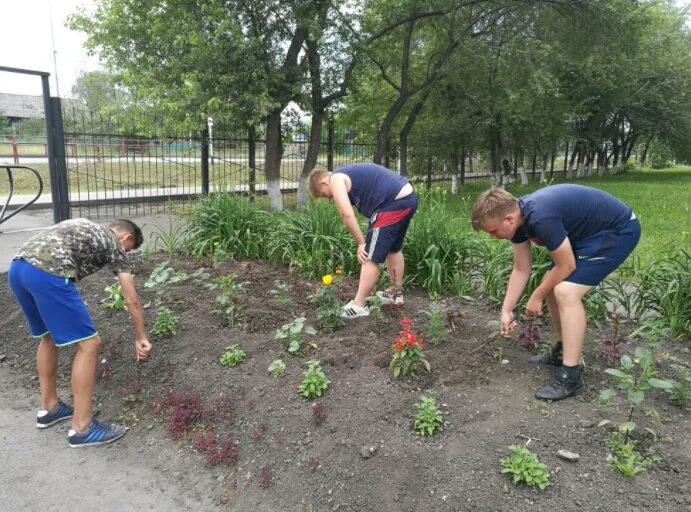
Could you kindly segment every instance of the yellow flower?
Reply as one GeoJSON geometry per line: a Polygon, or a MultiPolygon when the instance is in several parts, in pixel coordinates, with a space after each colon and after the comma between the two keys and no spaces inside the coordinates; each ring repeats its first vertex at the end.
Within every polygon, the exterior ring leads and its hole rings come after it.
{"type": "Polygon", "coordinates": [[[327,286],[331,284],[333,280],[333,276],[331,274],[327,274],[322,277],[322,283],[327,286]]]}
{"type": "Polygon", "coordinates": [[[342,273],[342,269],[339,267],[337,267],[335,271],[335,275],[338,276],[340,276],[342,273]]]}

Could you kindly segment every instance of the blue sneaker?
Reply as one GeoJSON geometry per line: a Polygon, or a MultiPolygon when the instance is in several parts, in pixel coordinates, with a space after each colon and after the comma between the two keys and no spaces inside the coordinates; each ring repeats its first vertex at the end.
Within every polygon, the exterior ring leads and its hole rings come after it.
{"type": "Polygon", "coordinates": [[[57,407],[51,411],[41,411],[37,414],[36,427],[40,429],[47,428],[57,423],[70,418],[73,416],[73,407],[68,405],[61,401],[60,400],[57,407]],[[44,414],[40,413],[44,412],[44,414]]]}
{"type": "Polygon", "coordinates": [[[99,422],[93,419],[85,432],[78,432],[72,429],[69,430],[68,437],[69,446],[74,448],[79,447],[96,446],[113,442],[125,435],[127,431],[126,427],[119,425],[113,425],[99,422]]]}

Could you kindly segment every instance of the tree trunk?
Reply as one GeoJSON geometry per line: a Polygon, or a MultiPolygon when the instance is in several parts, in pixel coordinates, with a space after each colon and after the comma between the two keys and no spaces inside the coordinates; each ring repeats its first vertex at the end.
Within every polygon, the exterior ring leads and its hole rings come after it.
{"type": "Polygon", "coordinates": [[[550,164],[549,179],[552,180],[554,175],[554,167],[556,155],[556,150],[553,148],[550,159],[550,164]]]}
{"type": "Polygon", "coordinates": [[[399,172],[401,176],[407,176],[408,138],[413,126],[429,95],[430,90],[428,89],[415,104],[411,110],[404,125],[399,134],[400,151],[399,156],[399,172]]]}
{"type": "Polygon", "coordinates": [[[643,147],[643,148],[640,159],[640,164],[641,166],[645,165],[649,148],[649,142],[646,142],[643,147]]]}
{"type": "Polygon", "coordinates": [[[283,200],[280,185],[280,171],[282,154],[283,150],[282,146],[281,129],[281,115],[282,109],[275,109],[267,116],[266,130],[265,167],[266,186],[272,211],[278,212],[283,210],[283,200]]]}
{"type": "Polygon", "coordinates": [[[306,180],[310,172],[316,167],[321,145],[321,134],[323,123],[324,115],[323,111],[312,112],[312,123],[310,133],[310,140],[308,145],[307,152],[299,180],[297,196],[297,208],[302,208],[307,204],[309,197],[306,180]]]}
{"type": "Polygon", "coordinates": [[[571,156],[569,160],[568,167],[566,174],[566,180],[573,180],[573,171],[574,165],[576,158],[579,154],[580,142],[577,142],[572,152],[571,156]]]}
{"type": "Polygon", "coordinates": [[[452,180],[451,193],[457,196],[458,192],[458,183],[459,161],[459,154],[458,149],[454,147],[450,155],[452,171],[452,180]]]}

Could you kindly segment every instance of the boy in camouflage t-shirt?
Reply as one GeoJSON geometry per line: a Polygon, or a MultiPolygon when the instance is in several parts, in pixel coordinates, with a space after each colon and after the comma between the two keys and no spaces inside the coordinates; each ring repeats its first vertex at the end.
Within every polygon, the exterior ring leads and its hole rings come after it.
{"type": "Polygon", "coordinates": [[[26,318],[32,335],[41,340],[36,354],[41,396],[41,407],[37,416],[37,428],[46,428],[72,417],[72,426],[68,435],[69,446],[74,447],[99,445],[115,441],[126,433],[126,427],[101,423],[92,418],[92,402],[96,371],[101,339],[94,327],[87,308],[74,283],[106,266],[117,274],[135,330],[135,351],[137,360],[145,359],[152,348],[147,338],[141,304],[134,284],[127,252],[139,247],[143,241],[141,230],[132,222],[122,219],[114,220],[108,228],[82,218],[62,222],[33,237],[21,247],[10,267],[8,274],[10,287],[26,318]],[[58,347],[76,345],[72,371],[72,388],[74,408],[60,401],[57,394],[58,347]]]}

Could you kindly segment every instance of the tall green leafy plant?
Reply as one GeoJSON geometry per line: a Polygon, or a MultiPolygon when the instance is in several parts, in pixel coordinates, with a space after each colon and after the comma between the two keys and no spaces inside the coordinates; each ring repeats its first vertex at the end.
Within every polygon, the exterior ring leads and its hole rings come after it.
{"type": "Polygon", "coordinates": [[[420,191],[419,208],[412,220],[407,234],[404,249],[406,260],[406,278],[411,282],[421,285],[426,288],[431,297],[454,294],[459,295],[468,295],[474,292],[476,288],[475,271],[481,252],[480,248],[482,244],[477,237],[469,236],[466,230],[459,229],[457,220],[450,215],[446,207],[446,189],[435,188],[430,191],[420,191]]]}
{"type": "Polygon", "coordinates": [[[192,205],[189,214],[189,224],[187,236],[188,251],[196,257],[213,257],[217,252],[227,258],[240,259],[245,258],[262,259],[267,257],[266,242],[272,229],[272,216],[257,203],[249,202],[247,198],[223,192],[211,194],[192,205]]]}
{"type": "Polygon", "coordinates": [[[314,279],[320,279],[322,275],[329,273],[338,266],[346,272],[351,272],[358,268],[355,243],[343,224],[335,207],[323,201],[312,201],[303,211],[285,211],[274,219],[280,223],[272,233],[268,243],[268,254],[271,260],[284,263],[299,269],[300,273],[314,279]]]}
{"type": "Polygon", "coordinates": [[[640,318],[652,311],[660,315],[661,320],[670,327],[670,335],[675,336],[682,334],[691,335],[691,254],[683,249],[675,253],[663,255],[661,259],[653,262],[640,270],[637,275],[640,281],[639,292],[639,298],[636,317],[640,318]]]}

